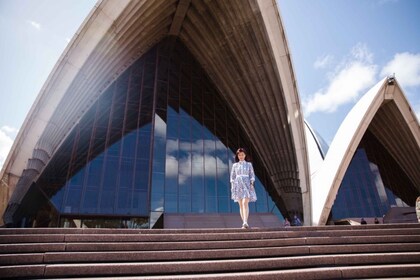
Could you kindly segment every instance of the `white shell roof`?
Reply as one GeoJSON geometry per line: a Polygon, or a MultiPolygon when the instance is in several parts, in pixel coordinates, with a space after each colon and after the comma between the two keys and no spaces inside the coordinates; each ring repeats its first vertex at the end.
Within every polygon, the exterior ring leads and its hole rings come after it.
{"type": "Polygon", "coordinates": [[[350,162],[365,132],[369,128],[400,164],[403,169],[420,190],[420,131],[418,121],[400,87],[395,79],[384,78],[365,94],[351,110],[339,128],[330,146],[322,166],[313,174],[311,183],[312,219],[314,225],[321,225],[326,223],[337,193],[350,162]]]}

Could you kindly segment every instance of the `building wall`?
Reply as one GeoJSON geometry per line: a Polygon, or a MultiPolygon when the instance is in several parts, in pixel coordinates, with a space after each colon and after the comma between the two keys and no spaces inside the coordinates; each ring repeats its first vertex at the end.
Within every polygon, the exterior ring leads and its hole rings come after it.
{"type": "MultiPolygon", "coordinates": [[[[77,221],[83,216],[85,221],[95,217],[103,221],[103,217],[116,218],[143,226],[128,219],[135,217],[149,217],[150,212],[189,213],[225,213],[238,211],[237,207],[230,198],[229,176],[235,150],[239,147],[246,147],[251,157],[258,177],[256,187],[258,198],[256,203],[251,204],[251,212],[275,212],[281,216],[279,209],[284,208],[273,187],[268,176],[235,114],[221,97],[200,66],[186,48],[177,40],[166,38],[139,59],[118,78],[86,113],[55,154],[34,187],[38,189],[50,202],[51,207],[43,206],[22,212],[22,217],[15,217],[17,222],[24,218],[26,226],[45,225],[45,216],[53,217],[49,226],[82,226],[77,221]],[[36,221],[42,211],[43,222],[36,221]]],[[[24,208],[29,205],[20,205],[24,208]]]]}
{"type": "Polygon", "coordinates": [[[343,179],[331,212],[331,219],[335,220],[352,217],[382,217],[388,212],[391,207],[401,207],[414,206],[415,200],[420,194],[412,182],[391,155],[369,130],[368,130],[362,139],[351,161],[343,179]]]}

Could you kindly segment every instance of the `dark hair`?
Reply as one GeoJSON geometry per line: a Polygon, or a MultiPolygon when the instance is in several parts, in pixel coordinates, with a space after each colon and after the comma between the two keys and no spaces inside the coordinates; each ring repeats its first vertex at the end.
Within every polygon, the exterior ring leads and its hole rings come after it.
{"type": "Polygon", "coordinates": [[[242,152],[245,154],[245,161],[247,161],[248,157],[247,151],[243,148],[238,148],[235,154],[235,161],[237,162],[239,161],[238,154],[242,152]]]}

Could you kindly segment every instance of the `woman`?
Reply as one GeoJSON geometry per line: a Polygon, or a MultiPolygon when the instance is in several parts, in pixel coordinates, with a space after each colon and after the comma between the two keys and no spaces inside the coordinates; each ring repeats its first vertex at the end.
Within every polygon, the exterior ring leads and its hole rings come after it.
{"type": "Polygon", "coordinates": [[[246,161],[246,153],[245,149],[240,148],[236,151],[235,162],[232,167],[230,179],[231,185],[231,199],[239,203],[240,213],[243,223],[242,228],[249,228],[248,222],[249,210],[248,202],[255,202],[257,198],[254,186],[255,180],[255,176],[253,167],[251,162],[246,161]]]}

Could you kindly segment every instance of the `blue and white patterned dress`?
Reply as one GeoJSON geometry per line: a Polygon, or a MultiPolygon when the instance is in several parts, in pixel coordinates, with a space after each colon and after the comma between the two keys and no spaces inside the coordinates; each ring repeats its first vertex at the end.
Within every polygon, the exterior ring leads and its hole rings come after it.
{"type": "Polygon", "coordinates": [[[251,202],[255,202],[257,199],[256,193],[254,188],[251,188],[251,182],[255,182],[255,176],[253,167],[251,162],[244,161],[240,161],[233,164],[231,172],[230,180],[231,184],[231,197],[236,203],[240,199],[249,198],[251,202]]]}

